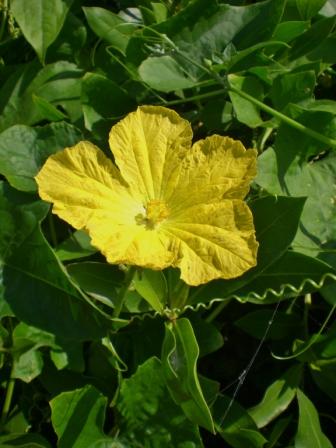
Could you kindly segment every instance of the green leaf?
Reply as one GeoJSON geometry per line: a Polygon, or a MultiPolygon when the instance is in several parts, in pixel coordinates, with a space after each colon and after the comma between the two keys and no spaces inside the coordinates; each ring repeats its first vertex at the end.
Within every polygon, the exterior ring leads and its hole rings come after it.
{"type": "Polygon", "coordinates": [[[162,361],[164,374],[169,392],[176,403],[180,405],[187,417],[193,422],[205,428],[214,433],[214,425],[211,414],[202,392],[197,374],[196,366],[199,353],[198,345],[191,325],[188,319],[182,318],[166,325],[166,331],[162,351],[162,361]]]}
{"type": "Polygon", "coordinates": [[[164,92],[171,92],[176,90],[194,87],[195,83],[183,70],[176,60],[168,55],[159,57],[150,57],[141,63],[139,69],[139,73],[143,81],[148,84],[152,88],[164,92]]]}
{"type": "Polygon", "coordinates": [[[214,324],[206,322],[202,317],[195,313],[190,316],[190,320],[195,333],[196,338],[199,346],[200,356],[201,357],[205,356],[220,349],[224,343],[224,339],[221,333],[214,324]]]}
{"type": "Polygon", "coordinates": [[[263,398],[260,403],[248,410],[249,414],[257,424],[258,428],[262,428],[285,411],[293,400],[296,394],[296,390],[299,386],[302,378],[302,364],[297,364],[288,369],[288,370],[271,384],[266,390],[263,398]]]}
{"type": "Polygon", "coordinates": [[[110,264],[97,262],[80,262],[78,263],[74,263],[67,265],[67,270],[70,275],[82,289],[100,301],[108,306],[113,307],[117,298],[117,293],[116,288],[120,285],[122,278],[122,274],[118,271],[116,267],[110,264]]]}
{"type": "Polygon", "coordinates": [[[67,16],[61,32],[53,44],[49,47],[48,54],[48,59],[53,60],[63,60],[76,61],[80,60],[80,52],[84,46],[87,38],[87,30],[83,22],[75,15],[70,11],[67,16]]]}
{"type": "MultiPolygon", "coordinates": [[[[335,196],[336,168],[336,155],[331,153],[320,159],[314,162],[306,163],[301,166],[297,163],[293,162],[285,174],[283,180],[283,187],[287,194],[294,196],[306,196],[307,200],[301,218],[301,224],[293,244],[293,248],[297,251],[313,256],[319,255],[320,258],[335,267],[336,260],[333,251],[333,245],[336,238],[336,234],[335,227],[329,224],[336,219],[336,212],[334,204],[335,196]]],[[[271,193],[281,193],[282,186],[279,183],[278,165],[277,154],[270,148],[259,157],[261,164],[256,182],[271,193]]],[[[280,147],[286,151],[285,142],[280,147]]],[[[304,143],[305,139],[301,138],[300,142],[304,143]]],[[[295,144],[291,141],[291,145],[295,144]]]]}
{"type": "Polygon", "coordinates": [[[228,397],[220,394],[216,400],[213,408],[216,424],[216,429],[224,440],[228,443],[230,447],[237,448],[262,448],[267,441],[259,431],[254,421],[243,407],[228,397]]]}
{"type": "Polygon", "coordinates": [[[336,400],[336,364],[335,359],[329,360],[331,361],[321,360],[313,361],[310,365],[310,372],[315,382],[319,388],[335,402],[336,400]]]}
{"type": "Polygon", "coordinates": [[[0,193],[0,209],[7,213],[12,218],[11,231],[11,239],[1,228],[0,237],[0,257],[3,261],[3,275],[4,297],[17,317],[26,323],[57,335],[61,338],[72,338],[77,340],[83,340],[102,337],[105,333],[107,323],[94,309],[85,302],[77,289],[70,281],[64,269],[60,264],[41,232],[39,223],[49,209],[45,203],[31,201],[31,196],[19,193],[3,184],[0,193]]]}
{"type": "Polygon", "coordinates": [[[12,377],[19,379],[27,383],[31,382],[34,379],[39,376],[42,370],[43,366],[43,361],[41,352],[34,347],[29,350],[27,350],[22,354],[13,360],[13,366],[12,377]]]}
{"type": "Polygon", "coordinates": [[[299,12],[303,20],[307,20],[311,18],[317,14],[325,4],[328,0],[296,0],[296,5],[299,12]]]}
{"type": "Polygon", "coordinates": [[[136,371],[130,378],[122,380],[120,391],[116,406],[122,417],[121,428],[121,436],[125,436],[129,441],[136,440],[143,446],[162,446],[182,448],[188,445],[202,448],[202,444],[197,426],[189,421],[184,415],[179,407],[173,402],[166,388],[161,363],[157,358],[151,357],[144,363],[138,367],[136,371]]]}
{"type": "Polygon", "coordinates": [[[13,433],[15,434],[11,434],[0,436],[0,443],[2,448],[11,448],[15,447],[26,448],[52,448],[48,441],[38,434],[29,433],[21,434],[17,434],[13,433]]]}
{"type": "Polygon", "coordinates": [[[275,41],[290,42],[297,37],[306,31],[309,27],[309,21],[296,21],[290,20],[292,21],[287,21],[279,23],[274,32],[272,37],[275,41]]]}
{"type": "Polygon", "coordinates": [[[10,128],[0,134],[0,173],[4,175],[12,186],[19,190],[30,192],[35,192],[37,188],[34,177],[38,172],[47,158],[51,155],[67,147],[75,144],[82,139],[82,135],[80,131],[71,125],[64,123],[52,123],[43,127],[32,128],[24,125],[17,125],[10,128]]]}
{"type": "Polygon", "coordinates": [[[126,113],[134,108],[134,103],[125,90],[113,81],[104,76],[92,73],[86,73],[83,79],[82,86],[82,104],[86,129],[96,132],[102,137],[102,133],[107,135],[111,127],[112,122],[121,118],[126,113]],[[109,100],[105,101],[107,97],[109,100]]]}
{"type": "Polygon", "coordinates": [[[160,271],[155,271],[148,269],[143,269],[140,271],[138,270],[135,275],[133,280],[133,284],[135,289],[151,306],[155,311],[162,312],[164,308],[167,298],[168,291],[167,284],[164,274],[160,271]]]}
{"type": "Polygon", "coordinates": [[[287,73],[281,76],[278,76],[274,81],[272,85],[270,95],[275,109],[280,110],[284,109],[289,103],[297,103],[312,98],[316,82],[316,77],[314,71],[302,71],[304,72],[292,73],[287,73]]]}
{"type": "Polygon", "coordinates": [[[256,238],[259,243],[259,247],[257,259],[257,266],[253,268],[237,279],[214,281],[202,288],[198,288],[191,296],[193,303],[202,302],[207,302],[214,298],[222,298],[229,297],[235,292],[256,278],[281,257],[285,253],[292,242],[296,234],[305,199],[301,198],[273,197],[269,196],[253,201],[250,205],[254,218],[254,222],[256,230],[256,238]]]}
{"type": "Polygon", "coordinates": [[[30,63],[25,65],[23,70],[13,74],[0,90],[0,132],[13,125],[20,124],[33,125],[47,118],[44,111],[36,107],[34,100],[34,95],[45,100],[56,107],[61,107],[69,118],[72,123],[76,122],[82,119],[82,109],[80,101],[81,83],[82,70],[74,64],[64,61],[58,61],[39,70],[39,66],[35,63],[30,63]]]}
{"type": "Polygon", "coordinates": [[[125,22],[121,17],[106,9],[98,7],[84,7],[83,9],[89,25],[96,34],[122,53],[125,53],[126,48],[131,35],[137,29],[137,24],[129,23],[125,22]]]}
{"type": "Polygon", "coordinates": [[[57,37],[62,27],[72,2],[72,0],[48,0],[48,4],[42,0],[30,0],[29,4],[23,0],[12,0],[10,4],[11,10],[25,37],[35,50],[43,64],[44,64],[47,49],[50,45],[57,37]]]}
{"type": "MultiPolygon", "coordinates": [[[[262,339],[275,311],[267,308],[266,309],[253,311],[247,314],[235,321],[235,325],[250,335],[258,339],[262,339]]],[[[267,339],[278,340],[295,336],[302,329],[302,325],[298,324],[299,316],[295,314],[288,314],[284,312],[278,311],[265,338],[267,339]]]]}
{"type": "MultiPolygon", "coordinates": [[[[260,116],[259,109],[249,101],[241,97],[240,95],[229,90],[229,95],[231,99],[238,121],[245,124],[250,127],[254,128],[260,126],[263,122],[260,116]]],[[[263,89],[261,84],[256,77],[246,77],[234,75],[229,75],[229,80],[231,85],[236,88],[251,95],[257,99],[262,100],[263,96],[263,89]]]]}
{"type": "MultiPolygon", "coordinates": [[[[197,0],[190,3],[178,13],[154,27],[158,31],[169,36],[182,53],[187,54],[188,60],[180,55],[176,58],[187,73],[192,73],[197,77],[203,76],[205,71],[201,67],[206,59],[212,61],[214,57],[221,57],[227,45],[232,43],[237,49],[243,49],[266,40],[271,36],[282,15],[284,4],[284,0],[269,0],[248,6],[238,7],[226,4],[219,4],[214,0],[209,1],[197,0]],[[198,66],[189,62],[193,60],[198,66]],[[268,17],[267,22],[264,17],[268,17]]],[[[127,48],[127,54],[132,61],[140,56],[138,48],[131,53],[131,47],[127,48]]]]}
{"type": "Polygon", "coordinates": [[[33,100],[35,104],[35,105],[47,120],[52,121],[58,121],[63,120],[67,118],[66,115],[59,110],[53,105],[48,101],[43,98],[33,94],[33,100]]]}
{"type": "Polygon", "coordinates": [[[330,17],[319,20],[310,27],[307,31],[296,38],[293,42],[292,48],[289,52],[288,56],[290,61],[293,61],[305,55],[313,50],[325,39],[327,38],[333,29],[336,21],[336,17],[330,17]]]}
{"type": "Polygon", "coordinates": [[[81,230],[77,230],[68,238],[58,245],[55,250],[57,257],[62,261],[67,261],[86,257],[91,255],[97,252],[97,249],[91,246],[91,238],[86,232],[81,230]]]}
{"type": "Polygon", "coordinates": [[[62,393],[51,400],[50,404],[51,410],[51,420],[55,431],[58,437],[58,442],[57,446],[60,448],[87,448],[97,441],[104,438],[112,444],[113,439],[109,439],[104,435],[103,428],[107,399],[93,386],[87,385],[84,388],[62,393]]]}
{"type": "Polygon", "coordinates": [[[317,448],[332,448],[332,445],[329,440],[324,434],[321,429],[318,413],[315,407],[308,397],[300,390],[298,390],[297,395],[299,407],[299,418],[298,429],[295,438],[295,448],[306,448],[310,446],[313,446],[317,448]]]}

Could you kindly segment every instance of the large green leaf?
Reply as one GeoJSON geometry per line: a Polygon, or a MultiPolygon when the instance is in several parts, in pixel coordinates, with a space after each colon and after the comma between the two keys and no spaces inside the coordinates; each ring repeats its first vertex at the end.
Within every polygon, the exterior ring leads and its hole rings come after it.
{"type": "Polygon", "coordinates": [[[299,418],[298,429],[295,438],[295,448],[306,448],[310,446],[313,446],[317,448],[332,448],[332,444],[324,434],[321,429],[318,413],[314,405],[308,397],[300,390],[297,391],[297,396],[299,407],[299,418]]]}
{"type": "Polygon", "coordinates": [[[10,4],[11,10],[25,37],[35,50],[43,64],[44,63],[47,49],[50,45],[57,37],[62,27],[72,2],[72,0],[48,0],[48,2],[41,0],[30,0],[28,3],[23,0],[12,0],[10,4]]]}
{"type": "MultiPolygon", "coordinates": [[[[178,13],[157,25],[153,26],[157,31],[168,36],[179,49],[179,54],[174,57],[183,68],[185,73],[192,74],[196,77],[202,77],[205,72],[203,68],[205,60],[212,60],[220,58],[228,44],[233,45],[239,49],[248,48],[269,38],[280,20],[283,10],[284,0],[267,0],[263,2],[247,6],[238,7],[227,4],[219,4],[214,0],[205,2],[201,0],[195,0],[182,9],[178,13]]],[[[139,64],[145,57],[142,39],[132,39],[127,49],[127,54],[130,61],[139,64]]],[[[166,40],[162,38],[162,47],[170,50],[166,40]]],[[[149,33],[145,32],[145,36],[149,33]]]]}
{"type": "Polygon", "coordinates": [[[263,398],[260,403],[248,410],[248,412],[260,429],[265,426],[271,421],[286,410],[296,395],[296,389],[300,384],[302,377],[302,364],[298,364],[293,366],[271,384],[266,390],[263,398]]]}
{"type": "Polygon", "coordinates": [[[48,206],[41,202],[33,202],[29,196],[17,192],[1,183],[0,208],[5,217],[10,218],[7,230],[0,229],[0,256],[2,261],[4,297],[17,317],[29,325],[35,326],[63,338],[72,338],[79,340],[98,338],[104,335],[106,330],[106,323],[97,312],[85,302],[79,292],[71,282],[41,232],[39,223],[48,210],[48,206]],[[8,234],[8,230],[12,231],[9,239],[8,234]]]}
{"type": "Polygon", "coordinates": [[[13,187],[19,190],[30,192],[35,192],[37,188],[34,178],[47,158],[52,154],[67,147],[75,144],[82,139],[82,135],[80,131],[71,125],[64,123],[54,123],[41,127],[32,128],[24,125],[17,125],[10,128],[0,134],[0,173],[4,175],[13,187]]]}
{"type": "Polygon", "coordinates": [[[96,442],[105,439],[105,443],[111,444],[113,439],[105,436],[103,430],[107,400],[97,389],[87,384],[84,388],[62,393],[51,400],[50,404],[52,413],[51,418],[54,429],[58,437],[58,442],[57,446],[60,448],[88,448],[96,442]]]}
{"type": "Polygon", "coordinates": [[[181,448],[188,445],[202,448],[202,444],[197,426],[186,418],[179,407],[173,402],[166,388],[161,362],[157,358],[153,357],[147,360],[144,364],[140,365],[135,373],[129,378],[122,381],[119,395],[117,403],[117,408],[122,417],[121,430],[121,436],[124,436],[131,441],[135,439],[144,446],[151,448],[162,446],[162,447],[181,448]]]}
{"type": "Polygon", "coordinates": [[[133,109],[135,105],[125,90],[113,81],[102,75],[87,72],[83,79],[82,86],[82,104],[84,115],[85,125],[88,130],[97,132],[101,139],[103,133],[107,135],[111,127],[112,122],[120,118],[126,113],[133,109]]]}
{"type": "Polygon", "coordinates": [[[176,320],[171,323],[166,324],[166,331],[162,351],[162,358],[163,370],[169,392],[176,403],[180,405],[186,415],[192,422],[204,427],[214,433],[214,425],[211,414],[202,392],[197,373],[197,361],[199,354],[199,348],[191,325],[188,319],[182,318],[176,320]]]}
{"type": "Polygon", "coordinates": [[[270,192],[278,195],[282,190],[293,196],[307,196],[307,200],[303,210],[300,227],[293,244],[294,250],[313,256],[319,254],[319,257],[326,261],[335,267],[335,256],[333,250],[333,246],[336,239],[336,231],[335,226],[331,225],[336,219],[336,212],[334,204],[335,196],[336,168],[336,155],[332,153],[312,163],[301,164],[293,163],[288,171],[284,175],[283,185],[280,184],[278,178],[278,167],[277,156],[273,149],[270,148],[262,154],[259,161],[259,172],[256,179],[257,183],[270,192]]]}

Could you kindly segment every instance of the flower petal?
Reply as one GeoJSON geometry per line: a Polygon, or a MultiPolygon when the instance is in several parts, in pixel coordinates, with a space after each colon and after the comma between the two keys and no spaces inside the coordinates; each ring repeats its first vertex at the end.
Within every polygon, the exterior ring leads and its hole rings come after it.
{"type": "Polygon", "coordinates": [[[92,221],[91,224],[90,234],[92,238],[92,244],[100,249],[109,263],[127,264],[150,268],[156,270],[165,268],[171,265],[174,260],[175,254],[171,247],[171,239],[167,237],[164,233],[159,232],[155,229],[151,230],[141,225],[135,225],[129,224],[120,226],[113,224],[113,217],[106,213],[105,216],[96,215],[96,222],[92,221]]]}
{"type": "Polygon", "coordinates": [[[239,276],[252,267],[256,265],[256,257],[258,245],[255,236],[252,214],[247,205],[242,200],[235,199],[231,200],[225,200],[219,203],[197,205],[188,209],[175,220],[171,220],[164,226],[164,230],[175,240],[175,247],[179,247],[177,258],[173,264],[181,269],[181,278],[190,285],[198,285],[217,278],[229,279],[239,276]]]}
{"type": "Polygon", "coordinates": [[[142,204],[140,198],[132,197],[120,176],[119,172],[110,160],[95,146],[88,142],[81,142],[73,147],[68,148],[49,157],[35,179],[38,185],[41,198],[53,204],[53,212],[79,230],[83,228],[91,232],[91,221],[95,221],[95,216],[107,209],[112,217],[112,222],[125,223],[134,223],[134,217],[142,210],[142,204]]]}
{"type": "Polygon", "coordinates": [[[157,106],[143,106],[128,115],[111,129],[109,141],[117,165],[132,191],[140,193],[148,200],[155,199],[161,199],[166,195],[170,196],[176,185],[181,167],[181,161],[191,147],[192,133],[190,124],[175,112],[166,108],[157,106]]]}
{"type": "Polygon", "coordinates": [[[257,151],[253,149],[246,150],[240,141],[236,141],[230,138],[217,135],[214,135],[194,144],[190,153],[184,160],[177,187],[172,197],[167,201],[172,211],[184,210],[187,207],[197,204],[215,202],[222,199],[243,199],[249,191],[249,184],[256,174],[256,167],[257,151]]]}

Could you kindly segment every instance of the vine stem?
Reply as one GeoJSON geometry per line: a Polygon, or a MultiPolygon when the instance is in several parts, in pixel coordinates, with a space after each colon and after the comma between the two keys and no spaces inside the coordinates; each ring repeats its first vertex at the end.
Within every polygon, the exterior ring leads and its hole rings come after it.
{"type": "Polygon", "coordinates": [[[125,300],[126,294],[133,279],[136,272],[136,267],[132,266],[131,266],[126,273],[123,285],[119,291],[117,304],[116,305],[115,310],[114,308],[113,318],[118,318],[122,310],[125,300]]]}
{"type": "Polygon", "coordinates": [[[13,365],[12,367],[10,375],[10,376],[7,382],[6,393],[4,402],[1,415],[1,425],[2,427],[5,423],[7,419],[10,410],[13,394],[14,392],[15,380],[12,376],[13,370],[13,365]]]}

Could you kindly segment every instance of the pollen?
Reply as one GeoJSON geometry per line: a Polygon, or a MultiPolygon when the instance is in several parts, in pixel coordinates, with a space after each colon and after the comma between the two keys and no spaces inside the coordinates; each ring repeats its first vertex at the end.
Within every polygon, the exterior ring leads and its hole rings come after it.
{"type": "Polygon", "coordinates": [[[160,223],[164,220],[169,216],[169,211],[166,205],[163,201],[159,200],[152,200],[147,203],[147,204],[145,208],[146,210],[146,220],[149,226],[154,226],[160,223]]]}

